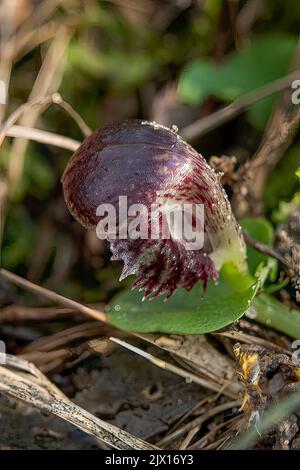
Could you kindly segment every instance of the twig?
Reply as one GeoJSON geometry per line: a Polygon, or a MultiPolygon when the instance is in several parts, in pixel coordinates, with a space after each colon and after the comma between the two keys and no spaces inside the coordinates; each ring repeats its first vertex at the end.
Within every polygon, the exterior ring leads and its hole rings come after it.
{"type": "Polygon", "coordinates": [[[197,425],[199,426],[196,426],[188,432],[187,436],[185,438],[182,442],[179,447],[180,450],[184,450],[188,447],[195,436],[199,431],[201,429],[201,425],[197,425]]]}
{"type": "Polygon", "coordinates": [[[80,146],[80,142],[77,141],[71,138],[60,135],[50,132],[38,129],[14,125],[9,128],[6,132],[6,136],[20,138],[24,138],[35,141],[41,143],[57,146],[57,147],[67,149],[74,152],[80,146]]]}
{"type": "Polygon", "coordinates": [[[185,434],[187,432],[196,427],[200,429],[204,422],[218,414],[229,409],[241,406],[241,400],[235,400],[221,404],[209,410],[205,413],[203,415],[199,416],[190,422],[184,425],[180,428],[161,439],[158,444],[160,447],[168,445],[169,443],[185,434]]]}
{"type": "MultiPolygon", "coordinates": [[[[292,142],[295,133],[300,121],[300,108],[293,103],[291,97],[291,89],[287,89],[283,93],[269,121],[265,131],[259,148],[251,160],[246,162],[237,172],[237,183],[233,187],[234,193],[232,199],[232,203],[234,211],[238,217],[242,217],[249,213],[255,215],[259,215],[263,213],[263,209],[262,196],[268,174],[279,162],[292,142]]],[[[291,69],[296,71],[291,72],[288,76],[300,79],[300,74],[299,70],[300,64],[300,39],[298,45],[291,69]]]]}
{"type": "MultiPolygon", "coordinates": [[[[46,131],[35,129],[41,136],[41,140],[39,140],[39,135],[31,137],[33,129],[27,126],[14,126],[18,119],[32,109],[36,107],[41,109],[46,107],[51,104],[56,104],[71,116],[80,128],[84,136],[90,135],[92,131],[87,125],[81,117],[68,102],[65,101],[59,93],[53,93],[53,94],[37,98],[29,101],[21,105],[14,111],[0,128],[0,147],[3,142],[5,136],[16,137],[23,137],[41,142],[61,146],[48,139],[52,136],[56,136],[58,134],[53,134],[46,131]],[[45,137],[43,141],[43,133],[45,137]],[[29,128],[29,131],[24,130],[29,128]]],[[[67,148],[73,151],[77,149],[80,143],[70,138],[64,137],[65,141],[69,141],[70,145],[62,148],[67,148]]],[[[61,138],[64,136],[58,136],[61,138]]]]}
{"type": "MultiPolygon", "coordinates": [[[[113,337],[108,338],[113,342],[114,342],[127,349],[139,355],[158,367],[167,370],[176,374],[184,378],[188,381],[196,383],[204,387],[217,392],[219,391],[219,387],[211,382],[209,382],[199,376],[192,373],[176,366],[163,360],[156,357],[136,347],[129,343],[113,337]]],[[[234,396],[235,399],[234,393],[226,393],[229,395],[234,396]]]]}
{"type": "MultiPolygon", "coordinates": [[[[95,319],[103,322],[108,323],[105,313],[97,310],[94,310],[80,303],[65,297],[47,289],[39,286],[27,280],[4,269],[1,269],[0,274],[7,280],[23,288],[28,289],[36,293],[44,296],[50,299],[51,301],[59,303],[67,307],[70,307],[95,319]]],[[[157,366],[170,371],[184,378],[188,381],[195,382],[204,387],[219,393],[220,391],[220,386],[212,381],[205,380],[199,376],[179,367],[173,365],[146,353],[138,348],[136,348],[128,343],[123,342],[123,346],[144,357],[157,366]]],[[[221,387],[222,393],[223,394],[231,398],[237,398],[237,393],[234,386],[231,389],[231,385],[230,383],[225,387],[221,387]]],[[[121,344],[117,338],[112,338],[119,344],[121,344]]],[[[139,336],[134,333],[128,332],[130,335],[139,336]]]]}
{"type": "Polygon", "coordinates": [[[222,437],[208,445],[203,449],[205,450],[221,450],[226,443],[230,440],[232,432],[232,430],[228,430],[230,431],[226,431],[222,437]]]}
{"type": "Polygon", "coordinates": [[[243,231],[243,235],[245,240],[248,245],[254,248],[264,254],[272,257],[276,259],[290,270],[294,270],[294,268],[292,264],[282,256],[282,255],[272,248],[252,238],[247,231],[243,231]]]}
{"type": "Polygon", "coordinates": [[[237,422],[242,421],[247,419],[246,416],[242,416],[238,415],[225,421],[225,420],[221,422],[221,423],[215,426],[201,438],[197,441],[192,444],[189,448],[189,450],[199,450],[203,448],[209,444],[209,442],[208,441],[214,438],[217,432],[218,431],[224,427],[226,427],[230,424],[237,422]]]}
{"type": "Polygon", "coordinates": [[[241,392],[241,388],[235,376],[235,370],[231,362],[220,352],[212,345],[208,341],[205,335],[189,335],[185,336],[179,335],[172,335],[172,337],[162,335],[148,334],[137,334],[138,337],[166,351],[173,356],[175,360],[181,364],[186,369],[190,367],[192,370],[196,370],[199,375],[209,381],[211,381],[220,387],[218,391],[223,390],[233,392],[236,396],[241,392]]]}
{"type": "Polygon", "coordinates": [[[7,119],[0,129],[0,146],[1,146],[6,135],[8,130],[13,126],[22,115],[27,112],[34,107],[44,107],[52,102],[52,94],[47,96],[39,97],[36,99],[31,100],[25,103],[20,106],[14,111],[12,113],[7,119]]]}
{"type": "MultiPolygon", "coordinates": [[[[48,49],[30,94],[29,101],[37,99],[56,92],[61,82],[64,64],[63,58],[73,32],[65,26],[62,26],[51,43],[48,49]]],[[[16,185],[22,173],[24,162],[24,158],[27,145],[27,139],[16,139],[13,144],[9,156],[8,177],[11,185],[16,185]]],[[[22,114],[19,124],[25,127],[35,127],[35,124],[43,107],[33,107],[27,112],[22,114]]],[[[50,104],[49,102],[46,106],[50,104]]]]}
{"type": "MultiPolygon", "coordinates": [[[[61,368],[64,363],[64,369],[68,368],[72,368],[80,362],[93,355],[104,355],[111,354],[117,347],[116,345],[103,338],[98,338],[82,342],[75,346],[70,344],[63,347],[56,346],[55,349],[34,349],[24,353],[22,349],[21,353],[18,356],[35,364],[45,373],[53,372],[53,369],[61,368]]],[[[66,344],[71,342],[71,338],[67,338],[66,344]]]]}
{"type": "Polygon", "coordinates": [[[201,400],[197,403],[186,413],[169,429],[168,433],[171,433],[181,427],[183,424],[189,417],[194,415],[197,411],[203,407],[203,405],[211,403],[215,401],[218,396],[218,394],[211,394],[213,395],[208,395],[201,400]]]}
{"type": "Polygon", "coordinates": [[[7,47],[11,48],[13,56],[13,63],[15,64],[27,54],[31,51],[35,49],[40,45],[51,39],[55,36],[61,25],[58,21],[54,22],[50,19],[49,21],[35,29],[30,30],[20,34],[18,30],[16,33],[14,47],[9,42],[7,47]]]}
{"type": "Polygon", "coordinates": [[[265,0],[247,0],[241,9],[238,15],[236,23],[236,27],[238,36],[238,40],[239,44],[245,39],[245,36],[248,36],[249,32],[250,32],[253,25],[259,16],[264,10],[265,6],[265,0]]]}
{"type": "Polygon", "coordinates": [[[53,103],[57,104],[59,106],[69,114],[77,124],[80,129],[85,137],[89,136],[92,132],[91,128],[87,125],[83,119],[71,105],[63,99],[59,93],[55,93],[53,96],[53,103]]]}
{"type": "Polygon", "coordinates": [[[285,354],[289,356],[293,355],[291,351],[270,341],[265,339],[258,336],[247,334],[241,331],[230,330],[228,331],[218,332],[214,332],[214,336],[220,336],[232,339],[235,342],[241,342],[246,344],[263,346],[262,347],[271,351],[275,351],[280,354],[285,354]]]}
{"type": "Polygon", "coordinates": [[[80,303],[58,294],[50,290],[37,285],[23,278],[4,269],[1,269],[0,273],[3,278],[21,287],[31,290],[31,291],[44,296],[51,300],[51,301],[59,303],[67,307],[70,307],[87,315],[99,321],[105,322],[107,321],[106,316],[104,313],[90,308],[80,303]]]}
{"type": "Polygon", "coordinates": [[[232,119],[245,110],[249,106],[275,93],[290,87],[292,81],[299,77],[300,73],[299,69],[295,71],[254,90],[237,99],[229,105],[224,107],[212,114],[196,121],[190,125],[185,127],[180,130],[180,135],[191,143],[206,133],[232,119]]]}
{"type": "MultiPolygon", "coordinates": [[[[35,108],[39,110],[47,108],[49,104],[54,103],[60,106],[67,111],[80,127],[85,136],[90,131],[88,127],[74,109],[66,102],[63,99],[59,93],[54,93],[46,96],[40,96],[29,101],[20,106],[10,115],[6,121],[0,128],[0,148],[6,136],[19,137],[23,138],[21,142],[20,166],[19,167],[14,154],[13,154],[9,164],[7,175],[5,180],[1,183],[0,190],[0,214],[2,222],[0,232],[0,240],[2,237],[5,220],[5,207],[8,194],[10,187],[14,185],[19,174],[20,169],[23,165],[23,158],[26,146],[23,145],[30,139],[47,144],[54,145],[74,151],[77,149],[80,143],[70,138],[45,131],[31,128],[30,127],[14,126],[18,119],[31,110],[35,108]]],[[[38,111],[34,114],[38,116],[38,111]]]]}
{"type": "Polygon", "coordinates": [[[11,76],[12,66],[12,52],[15,46],[15,42],[14,25],[13,27],[14,19],[14,15],[16,14],[17,4],[11,5],[11,2],[2,2],[1,9],[0,40],[0,79],[4,85],[4,93],[5,91],[4,102],[0,106],[0,125],[4,117],[7,105],[7,99],[9,84],[11,76]]]}
{"type": "Polygon", "coordinates": [[[19,28],[18,30],[18,34],[24,34],[29,31],[32,31],[33,27],[36,30],[38,27],[50,18],[60,4],[62,3],[61,0],[43,0],[45,1],[37,3],[37,4],[33,10],[31,15],[27,18],[25,20],[19,28]]]}
{"type": "Polygon", "coordinates": [[[76,426],[86,433],[95,437],[110,446],[117,449],[154,450],[156,447],[140,439],[133,436],[127,432],[96,417],[72,402],[32,364],[22,359],[7,355],[6,358],[6,366],[16,368],[31,375],[29,377],[11,370],[7,369],[3,366],[0,367],[0,388],[8,395],[21,400],[42,410],[53,414],[76,426]]]}
{"type": "Polygon", "coordinates": [[[96,322],[86,322],[63,330],[53,334],[49,336],[39,338],[22,348],[21,353],[49,351],[59,348],[68,347],[66,346],[73,342],[77,339],[91,339],[107,333],[107,329],[102,323],[96,322]]]}
{"type": "MultiPolygon", "coordinates": [[[[29,322],[49,321],[58,320],[67,318],[74,313],[74,310],[70,308],[55,307],[49,308],[51,307],[27,307],[16,304],[9,304],[1,309],[0,324],[10,323],[16,325],[23,323],[27,324],[28,326],[29,322]]],[[[81,319],[85,317],[80,314],[75,315],[73,317],[81,319]]]]}

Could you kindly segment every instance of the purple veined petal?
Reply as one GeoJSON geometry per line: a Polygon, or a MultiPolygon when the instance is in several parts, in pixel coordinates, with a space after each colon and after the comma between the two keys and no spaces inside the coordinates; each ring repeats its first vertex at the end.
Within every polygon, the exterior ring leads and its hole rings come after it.
{"type": "MultiPolygon", "coordinates": [[[[167,299],[179,286],[189,291],[199,280],[205,288],[210,278],[217,282],[219,270],[225,262],[232,262],[243,268],[245,260],[245,247],[240,228],[232,213],[229,201],[216,173],[201,155],[183,140],[173,131],[156,123],[136,120],[129,120],[117,124],[107,125],[97,130],[85,140],[69,161],[62,178],[63,187],[66,203],[71,213],[80,224],[89,229],[95,229],[98,223],[97,208],[102,204],[111,204],[116,212],[116,218],[119,222],[120,209],[119,198],[126,196],[127,206],[142,205],[148,209],[149,214],[153,214],[153,207],[158,208],[160,216],[153,219],[149,216],[146,221],[148,238],[138,239],[130,237],[113,239],[107,236],[113,256],[112,260],[122,260],[124,264],[121,279],[132,274],[136,276],[134,286],[144,290],[144,297],[152,298],[164,293],[167,299]],[[199,249],[187,249],[187,244],[177,237],[177,229],[171,229],[169,239],[150,237],[156,230],[160,232],[164,219],[160,210],[174,204],[183,208],[183,217],[187,217],[184,207],[200,205],[204,208],[204,243],[199,249]]],[[[117,226],[117,235],[121,233],[121,225],[117,226]]]]}

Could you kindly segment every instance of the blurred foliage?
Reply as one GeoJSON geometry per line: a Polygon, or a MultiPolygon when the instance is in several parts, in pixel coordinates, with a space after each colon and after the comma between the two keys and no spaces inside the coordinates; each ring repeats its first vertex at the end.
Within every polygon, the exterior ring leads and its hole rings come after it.
{"type": "MultiPolygon", "coordinates": [[[[157,109],[169,113],[171,122],[179,125],[184,110],[186,123],[191,123],[197,116],[205,116],[220,105],[283,75],[288,69],[299,33],[300,5],[299,0],[266,0],[254,15],[253,23],[244,31],[239,31],[239,17],[246,4],[244,0],[236,2],[227,2],[220,0],[136,1],[69,0],[63,3],[39,24],[34,15],[42,2],[27,0],[28,13],[24,12],[27,25],[32,21],[30,33],[46,23],[59,28],[61,24],[68,25],[73,32],[62,66],[62,79],[58,90],[93,129],[106,122],[128,118],[160,119],[157,109]],[[168,90],[178,83],[178,93],[170,94],[168,90]],[[184,107],[180,101],[188,102],[189,106],[184,107]]],[[[54,147],[31,142],[26,148],[23,173],[14,191],[10,192],[7,204],[2,251],[2,266],[26,276],[30,273],[35,282],[49,282],[51,287],[87,302],[106,301],[120,289],[118,278],[120,268],[117,263],[110,263],[107,247],[97,246],[69,215],[63,201],[60,178],[71,152],[54,147]],[[54,207],[47,214],[47,222],[54,229],[47,246],[37,248],[44,216],[49,207],[54,207]],[[58,245],[65,236],[71,253],[69,260],[62,257],[67,250],[58,245]],[[41,269],[35,269],[40,260],[41,269]]],[[[230,123],[225,131],[219,128],[211,139],[200,141],[197,148],[205,155],[231,153],[233,148],[239,162],[255,151],[276,97],[270,97],[251,107],[245,117],[241,116],[237,133],[236,123],[230,123]]],[[[27,100],[53,37],[49,37],[37,47],[33,46],[17,56],[12,69],[9,94],[8,114],[27,100]]],[[[298,142],[269,176],[264,195],[267,214],[276,211],[283,201],[289,202],[297,189],[296,169],[300,166],[298,142]]],[[[35,126],[80,140],[84,138],[73,120],[56,106],[52,106],[39,117],[35,126]]],[[[1,149],[0,168],[3,177],[7,169],[12,140],[8,138],[1,149]]]]}
{"type": "Polygon", "coordinates": [[[276,208],[281,200],[289,200],[298,188],[299,184],[298,179],[296,175],[296,171],[300,163],[300,145],[296,145],[289,149],[274,170],[269,173],[264,190],[264,202],[266,210],[268,211],[276,208]]]}
{"type": "MultiPolygon", "coordinates": [[[[254,39],[249,45],[228,55],[223,63],[218,65],[205,58],[198,59],[187,66],[180,78],[178,92],[180,97],[189,104],[200,103],[212,96],[224,101],[229,102],[272,81],[285,75],[288,71],[297,43],[297,36],[271,33],[254,39]]],[[[264,129],[273,107],[276,97],[272,96],[250,106],[247,112],[250,122],[260,129],[264,129]]]]}
{"type": "Polygon", "coordinates": [[[287,201],[280,201],[277,209],[272,212],[272,221],[275,223],[286,223],[290,214],[296,211],[300,206],[300,192],[297,192],[290,201],[286,202],[287,201]]]}
{"type": "Polygon", "coordinates": [[[12,194],[14,201],[22,200],[26,195],[30,195],[38,199],[43,199],[44,195],[48,193],[53,187],[56,181],[57,176],[53,167],[47,156],[40,152],[35,148],[29,144],[25,159],[22,178],[18,186],[12,194]]]}
{"type": "Polygon", "coordinates": [[[35,236],[35,226],[33,221],[28,212],[24,206],[13,206],[10,210],[8,218],[7,218],[5,234],[5,242],[2,251],[2,266],[12,270],[28,262],[34,246],[35,236]]]}

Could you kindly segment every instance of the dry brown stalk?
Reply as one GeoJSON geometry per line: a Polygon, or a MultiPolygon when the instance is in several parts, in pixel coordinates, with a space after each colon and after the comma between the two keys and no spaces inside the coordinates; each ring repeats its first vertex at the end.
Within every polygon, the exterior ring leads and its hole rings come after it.
{"type": "Polygon", "coordinates": [[[7,355],[5,366],[0,366],[0,390],[11,397],[16,398],[49,413],[53,414],[76,426],[86,433],[98,439],[113,448],[124,450],[128,449],[141,450],[154,450],[158,448],[140,439],[133,436],[127,432],[98,418],[75,404],[67,397],[43,374],[32,364],[22,359],[7,355]]]}

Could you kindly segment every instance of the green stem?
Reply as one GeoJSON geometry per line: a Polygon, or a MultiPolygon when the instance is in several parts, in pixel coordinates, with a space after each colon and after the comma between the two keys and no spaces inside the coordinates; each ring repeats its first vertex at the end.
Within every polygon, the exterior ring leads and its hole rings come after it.
{"type": "Polygon", "coordinates": [[[265,293],[262,293],[255,298],[251,307],[256,321],[264,325],[275,329],[286,334],[295,339],[300,339],[300,312],[296,310],[291,309],[286,305],[279,301],[275,298],[265,293]]]}

